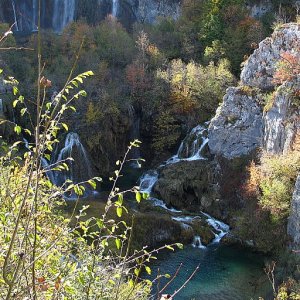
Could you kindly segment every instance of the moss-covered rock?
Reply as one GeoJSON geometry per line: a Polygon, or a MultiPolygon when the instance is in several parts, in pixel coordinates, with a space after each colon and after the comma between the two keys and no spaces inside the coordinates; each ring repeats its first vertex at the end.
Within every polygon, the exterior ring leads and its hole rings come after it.
{"type": "Polygon", "coordinates": [[[215,184],[214,167],[208,160],[198,160],[196,161],[182,161],[175,164],[171,164],[166,166],[161,170],[158,181],[154,187],[154,193],[156,193],[159,198],[164,200],[166,204],[179,209],[185,209],[190,210],[197,207],[199,209],[213,207],[215,203],[215,199],[218,198],[217,187],[215,184]]]}

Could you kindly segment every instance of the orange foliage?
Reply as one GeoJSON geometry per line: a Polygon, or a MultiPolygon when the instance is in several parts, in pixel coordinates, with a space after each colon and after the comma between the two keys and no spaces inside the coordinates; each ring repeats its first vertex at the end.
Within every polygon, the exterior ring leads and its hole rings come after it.
{"type": "Polygon", "coordinates": [[[243,195],[247,198],[257,198],[257,197],[259,194],[259,184],[261,180],[261,174],[259,169],[253,160],[250,165],[247,169],[248,177],[242,187],[242,191],[243,195]]]}
{"type": "Polygon", "coordinates": [[[289,52],[285,52],[281,54],[281,59],[279,63],[278,64],[277,69],[274,75],[273,81],[277,84],[281,84],[286,81],[290,81],[298,75],[300,74],[300,58],[299,54],[297,54],[289,52]]]}
{"type": "Polygon", "coordinates": [[[146,89],[148,86],[149,85],[148,82],[144,68],[142,66],[135,64],[131,64],[127,66],[126,71],[126,78],[131,88],[132,94],[136,94],[138,91],[142,91],[146,89]]]}

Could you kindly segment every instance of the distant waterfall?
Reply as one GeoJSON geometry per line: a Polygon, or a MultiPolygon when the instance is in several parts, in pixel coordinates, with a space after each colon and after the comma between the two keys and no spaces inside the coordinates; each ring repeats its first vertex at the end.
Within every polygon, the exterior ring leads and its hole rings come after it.
{"type": "Polygon", "coordinates": [[[112,0],[112,15],[115,17],[117,17],[119,9],[119,0],[112,0]]]}
{"type": "MultiPolygon", "coordinates": [[[[71,180],[75,184],[83,182],[88,180],[93,177],[92,167],[86,151],[84,147],[80,141],[79,134],[71,132],[67,134],[65,141],[64,146],[61,150],[58,149],[54,152],[50,162],[48,162],[44,157],[42,160],[42,164],[47,176],[51,182],[57,186],[63,186],[67,180],[71,180]],[[55,171],[51,169],[56,166],[61,165],[63,163],[67,163],[69,170],[55,171]]],[[[92,192],[89,185],[86,186],[85,196],[91,194],[92,192]]],[[[66,195],[67,198],[73,198],[73,195],[66,195]]]]}
{"type": "Polygon", "coordinates": [[[90,179],[92,176],[91,166],[88,157],[87,153],[84,147],[81,143],[79,137],[77,133],[70,132],[66,137],[64,148],[62,148],[58,155],[57,162],[65,162],[69,165],[69,170],[61,172],[56,172],[55,177],[55,183],[58,185],[62,185],[67,179],[72,180],[73,183],[78,183],[90,179]],[[75,160],[73,161],[68,161],[69,157],[75,160]]]}
{"type": "Polygon", "coordinates": [[[12,5],[14,17],[14,21],[15,25],[14,25],[17,31],[19,31],[19,29],[17,15],[15,2],[16,1],[12,0],[12,5]]]}
{"type": "Polygon", "coordinates": [[[35,31],[38,29],[38,8],[39,10],[38,5],[38,0],[32,0],[32,30],[35,31]]]}
{"type": "Polygon", "coordinates": [[[53,7],[53,11],[52,26],[55,32],[61,32],[64,28],[67,25],[74,20],[76,1],[74,0],[53,0],[54,4],[53,7]]]}

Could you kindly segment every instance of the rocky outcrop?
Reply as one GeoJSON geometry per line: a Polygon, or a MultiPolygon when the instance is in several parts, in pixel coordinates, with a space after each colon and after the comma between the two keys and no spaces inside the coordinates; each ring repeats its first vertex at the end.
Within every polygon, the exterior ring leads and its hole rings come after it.
{"type": "Polygon", "coordinates": [[[218,198],[216,182],[213,172],[213,167],[210,162],[204,160],[190,161],[183,161],[173,164],[168,165],[160,171],[159,178],[154,187],[153,191],[159,198],[164,200],[167,205],[180,209],[185,208],[191,209],[193,207],[197,207],[206,210],[214,206],[215,200],[218,198]]]}
{"type": "MultiPolygon", "coordinates": [[[[157,0],[139,0],[138,5],[136,11],[136,17],[139,22],[155,23],[157,21],[158,17],[171,17],[175,19],[176,19],[180,16],[181,10],[181,4],[182,0],[169,0],[165,1],[157,0]]],[[[135,2],[137,1],[132,0],[128,0],[128,2],[135,2]]]]}
{"type": "Polygon", "coordinates": [[[300,89],[300,79],[299,77],[292,82],[287,82],[280,86],[272,97],[273,97],[273,103],[270,109],[265,112],[263,120],[264,122],[264,149],[268,152],[274,154],[278,154],[285,153],[292,149],[294,140],[297,133],[299,129],[300,125],[298,114],[299,114],[299,109],[292,108],[292,104],[294,96],[292,90],[296,88],[296,89],[300,89]]]}
{"type": "Polygon", "coordinates": [[[292,91],[291,86],[295,89],[299,84],[299,80],[285,83],[275,91],[273,103],[268,103],[268,108],[263,117],[262,109],[262,104],[267,92],[273,91],[275,87],[274,76],[278,63],[282,58],[282,52],[296,53],[300,46],[300,32],[298,24],[287,24],[276,30],[271,37],[264,40],[249,58],[244,67],[241,74],[241,82],[239,87],[228,89],[222,104],[218,109],[209,127],[209,147],[212,153],[229,159],[241,156],[249,153],[259,147],[264,146],[267,151],[273,153],[281,153],[289,149],[292,143],[297,125],[296,114],[293,114],[290,108],[291,104],[292,91]]]}
{"type": "Polygon", "coordinates": [[[289,218],[288,222],[288,226],[287,230],[289,235],[291,236],[294,248],[300,246],[300,175],[299,175],[296,182],[291,205],[291,209],[289,218]]]}
{"type": "Polygon", "coordinates": [[[243,87],[233,88],[234,87],[228,89],[222,104],[218,109],[215,116],[212,120],[209,127],[209,146],[211,153],[230,159],[248,154],[262,144],[262,110],[258,104],[257,95],[246,94],[243,87]]]}
{"type": "Polygon", "coordinates": [[[273,79],[277,64],[281,57],[282,52],[287,51],[295,52],[297,48],[299,50],[300,36],[299,24],[288,24],[274,31],[271,37],[264,40],[259,44],[259,48],[255,50],[253,54],[249,58],[244,67],[241,74],[241,81],[242,85],[245,85],[258,88],[264,91],[274,89],[274,83],[273,79]]]}
{"type": "Polygon", "coordinates": [[[264,16],[264,15],[272,10],[273,6],[272,7],[272,2],[269,0],[261,0],[259,1],[254,1],[257,3],[254,3],[251,1],[246,2],[247,8],[248,8],[250,12],[250,16],[256,18],[260,18],[264,16]]]}

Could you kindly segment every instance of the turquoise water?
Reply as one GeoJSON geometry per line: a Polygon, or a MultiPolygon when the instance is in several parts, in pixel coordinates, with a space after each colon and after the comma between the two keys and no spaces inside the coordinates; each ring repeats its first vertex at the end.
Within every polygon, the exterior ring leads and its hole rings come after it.
{"type": "MultiPolygon", "coordinates": [[[[175,300],[234,300],[240,300],[257,299],[260,297],[266,297],[266,294],[271,290],[266,276],[263,270],[264,266],[264,260],[262,256],[251,252],[244,249],[218,245],[212,245],[205,249],[194,248],[190,246],[186,246],[184,250],[178,251],[174,253],[164,253],[159,258],[151,267],[153,272],[152,276],[156,276],[158,268],[161,274],[167,273],[171,275],[175,273],[180,263],[184,263],[177,277],[164,292],[171,294],[182,285],[195,269],[198,264],[200,264],[199,271],[187,285],[175,298],[175,300]]],[[[163,287],[166,282],[161,281],[160,287],[163,287]]],[[[157,290],[155,286],[154,292],[157,290]]]]}

